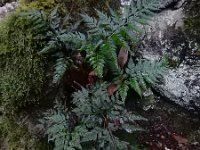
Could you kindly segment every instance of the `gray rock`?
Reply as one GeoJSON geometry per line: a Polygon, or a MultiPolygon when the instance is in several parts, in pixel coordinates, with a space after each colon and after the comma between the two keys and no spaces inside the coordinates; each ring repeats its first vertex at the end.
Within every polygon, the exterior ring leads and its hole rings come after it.
{"type": "Polygon", "coordinates": [[[16,1],[14,0],[0,0],[0,7],[4,6],[6,3],[10,3],[16,1]]]}
{"type": "Polygon", "coordinates": [[[178,9],[183,6],[183,4],[187,1],[185,0],[161,0],[161,8],[165,8],[163,9],[169,8],[174,9],[178,9]]]}
{"type": "MultiPolygon", "coordinates": [[[[161,0],[157,2],[160,2],[160,9],[168,9],[166,8],[176,9],[180,8],[185,2],[187,0],[161,0]]],[[[126,5],[130,4],[130,1],[133,1],[137,2],[137,0],[121,0],[122,5],[126,5]]]]}
{"type": "Polygon", "coordinates": [[[17,2],[13,2],[9,3],[6,3],[4,6],[0,7],[0,20],[6,16],[9,12],[14,11],[17,6],[17,2]]]}
{"type": "MultiPolygon", "coordinates": [[[[153,87],[156,91],[158,93],[163,97],[183,107],[196,112],[200,113],[200,57],[195,55],[199,49],[198,44],[190,40],[188,36],[182,30],[184,14],[182,8],[178,8],[180,9],[172,10],[170,9],[164,10],[156,15],[150,22],[150,26],[145,27],[146,33],[140,46],[139,50],[141,53],[142,57],[151,60],[157,60],[165,56],[166,56],[175,62],[176,64],[175,68],[169,69],[169,73],[164,76],[165,83],[157,85],[153,87]]],[[[184,2],[182,0],[181,6],[184,2]]]]}
{"type": "Polygon", "coordinates": [[[188,109],[192,109],[196,111],[200,111],[197,109],[200,108],[200,68],[198,67],[193,67],[185,65],[182,66],[176,69],[172,69],[168,71],[170,72],[164,77],[165,81],[165,84],[157,85],[154,86],[154,88],[161,96],[165,97],[169,100],[174,102],[179,105],[188,109]]]}

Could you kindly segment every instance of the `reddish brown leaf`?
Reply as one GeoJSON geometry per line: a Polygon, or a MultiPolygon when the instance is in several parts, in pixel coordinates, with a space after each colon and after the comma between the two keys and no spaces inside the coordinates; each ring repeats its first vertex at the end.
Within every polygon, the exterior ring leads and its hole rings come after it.
{"type": "Polygon", "coordinates": [[[181,136],[176,134],[172,134],[173,139],[179,143],[177,144],[182,144],[187,145],[188,144],[188,140],[185,138],[181,136]]]}
{"type": "Polygon", "coordinates": [[[94,84],[95,80],[96,80],[97,76],[95,72],[96,71],[91,71],[88,76],[89,84],[94,84]]]}
{"type": "Polygon", "coordinates": [[[128,52],[125,48],[121,48],[118,55],[118,64],[121,69],[123,69],[125,64],[127,63],[128,57],[128,52]]]}
{"type": "Polygon", "coordinates": [[[90,71],[89,76],[97,76],[95,72],[96,71],[90,71]]]}
{"type": "Polygon", "coordinates": [[[115,93],[113,92],[116,92],[118,88],[118,86],[116,84],[112,83],[108,86],[107,90],[110,97],[111,96],[115,93]]]}

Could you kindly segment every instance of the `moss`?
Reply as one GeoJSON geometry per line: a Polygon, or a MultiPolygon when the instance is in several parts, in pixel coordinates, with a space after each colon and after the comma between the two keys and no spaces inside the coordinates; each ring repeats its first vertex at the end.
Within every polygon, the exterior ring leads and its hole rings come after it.
{"type": "Polygon", "coordinates": [[[107,3],[108,4],[113,8],[115,9],[119,9],[120,7],[120,0],[115,1],[111,0],[104,1],[104,0],[64,0],[20,0],[19,3],[19,10],[21,10],[33,8],[37,8],[43,10],[48,13],[57,5],[59,5],[61,9],[62,14],[65,15],[67,14],[72,20],[72,22],[77,21],[81,19],[80,16],[81,13],[87,13],[91,15],[95,15],[95,13],[94,8],[98,9],[102,11],[108,11],[107,3]]]}
{"type": "Polygon", "coordinates": [[[32,37],[32,33],[22,24],[16,24],[17,18],[17,14],[13,14],[10,16],[0,24],[0,57],[1,61],[0,66],[0,104],[7,109],[4,110],[8,112],[13,112],[24,106],[31,103],[35,103],[39,101],[39,99],[45,78],[45,62],[37,53],[39,48],[42,44],[35,41],[32,37]]]}
{"type": "Polygon", "coordinates": [[[192,0],[194,1],[190,1],[188,5],[185,8],[185,13],[184,24],[185,30],[188,35],[199,43],[200,43],[200,35],[199,37],[200,29],[200,1],[198,0],[192,0]]]}
{"type": "Polygon", "coordinates": [[[43,139],[39,139],[29,133],[27,128],[23,125],[17,124],[13,119],[4,117],[2,121],[1,123],[0,121],[0,139],[3,140],[4,146],[6,149],[11,150],[46,150],[50,149],[47,143],[43,139]]]}
{"type": "MultiPolygon", "coordinates": [[[[94,7],[103,10],[107,10],[108,8],[105,1],[101,0],[95,0],[97,1],[89,0],[79,0],[77,1],[73,0],[69,0],[57,2],[54,0],[21,0],[19,9],[14,13],[8,17],[2,22],[0,24],[0,57],[1,61],[0,66],[0,105],[4,106],[6,112],[14,112],[19,109],[28,105],[36,103],[40,101],[41,91],[43,87],[45,80],[45,61],[36,53],[44,47],[45,42],[39,42],[34,39],[35,33],[31,24],[27,20],[19,19],[18,15],[22,10],[34,7],[45,10],[47,12],[57,5],[57,3],[62,6],[61,9],[66,8],[66,12],[75,18],[73,21],[78,20],[79,13],[83,12],[87,12],[94,13],[94,7]]],[[[106,2],[112,2],[110,0],[106,2]]],[[[117,7],[118,5],[114,6],[117,7]]]]}
{"type": "Polygon", "coordinates": [[[58,4],[54,1],[56,0],[20,0],[19,3],[18,11],[30,9],[34,8],[38,9],[43,10],[48,13],[58,4]]]}

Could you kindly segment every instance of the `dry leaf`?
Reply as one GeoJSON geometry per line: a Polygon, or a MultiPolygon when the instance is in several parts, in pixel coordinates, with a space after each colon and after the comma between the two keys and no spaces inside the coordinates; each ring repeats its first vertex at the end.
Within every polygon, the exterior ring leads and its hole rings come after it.
{"type": "Polygon", "coordinates": [[[112,96],[114,93],[115,92],[117,91],[118,87],[116,84],[111,83],[108,87],[107,89],[109,96],[112,96]]]}
{"type": "Polygon", "coordinates": [[[88,75],[89,84],[94,84],[95,80],[96,80],[97,76],[95,72],[96,71],[91,71],[88,75]]]}
{"type": "Polygon", "coordinates": [[[118,64],[121,69],[123,69],[125,64],[127,63],[128,57],[128,52],[125,48],[121,48],[118,55],[118,64]]]}
{"type": "Polygon", "coordinates": [[[187,145],[188,144],[188,140],[185,138],[179,135],[173,134],[172,136],[175,140],[176,142],[177,140],[178,144],[182,144],[187,145]]]}

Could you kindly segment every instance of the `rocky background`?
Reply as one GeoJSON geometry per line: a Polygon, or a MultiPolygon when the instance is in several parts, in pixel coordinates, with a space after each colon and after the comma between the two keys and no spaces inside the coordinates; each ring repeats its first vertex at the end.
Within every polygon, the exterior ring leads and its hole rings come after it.
{"type": "Polygon", "coordinates": [[[5,18],[5,16],[7,13],[12,11],[15,10],[16,6],[17,6],[17,2],[4,3],[7,1],[3,1],[1,0],[0,3],[0,21],[4,16],[5,18]]]}
{"type": "Polygon", "coordinates": [[[187,25],[183,22],[187,22],[188,17],[187,10],[192,7],[200,7],[199,5],[194,5],[195,1],[177,0],[170,3],[172,1],[168,1],[168,5],[161,10],[152,20],[149,27],[146,27],[146,33],[142,42],[140,46],[140,50],[142,57],[152,60],[159,59],[164,56],[169,62],[170,68],[169,72],[164,78],[166,83],[157,85],[153,87],[156,93],[163,97],[165,99],[173,102],[183,107],[196,114],[199,114],[200,110],[200,65],[199,44],[196,39],[193,38],[190,33],[187,32],[187,25]]]}
{"type": "MultiPolygon", "coordinates": [[[[183,108],[189,114],[195,115],[198,119],[200,115],[200,53],[199,40],[197,35],[200,34],[200,24],[196,23],[199,20],[196,18],[192,18],[192,16],[199,16],[200,21],[200,2],[197,0],[163,0],[160,11],[155,13],[156,14],[152,19],[148,27],[144,27],[145,33],[138,48],[139,55],[143,58],[151,60],[158,60],[163,57],[168,60],[170,68],[168,73],[164,78],[165,82],[153,86],[154,93],[160,97],[158,101],[167,101],[174,104],[179,107],[183,108]]],[[[24,122],[28,127],[28,131],[32,134],[42,136],[44,131],[42,126],[37,122],[33,116],[29,114],[24,114],[26,115],[19,118],[19,122],[24,122]]],[[[8,14],[9,12],[14,11],[17,6],[17,2],[2,0],[0,2],[0,20],[8,14]]],[[[198,141],[194,144],[198,145],[196,147],[192,147],[191,150],[196,150],[200,149],[198,141]]],[[[164,108],[169,109],[169,107],[161,107],[160,112],[164,108]]],[[[162,134],[167,134],[168,129],[162,134]]],[[[161,127],[162,122],[157,125],[161,127]]],[[[3,148],[0,144],[0,149],[4,149],[3,148]]],[[[154,126],[153,122],[151,127],[154,126]]],[[[175,137],[175,141],[178,139],[175,137]]],[[[162,105],[158,103],[157,105],[162,105]]],[[[153,135],[155,130],[153,130],[153,135]]],[[[197,118],[197,122],[199,121],[197,118]]],[[[200,130],[196,129],[200,132],[200,130]]]]}

